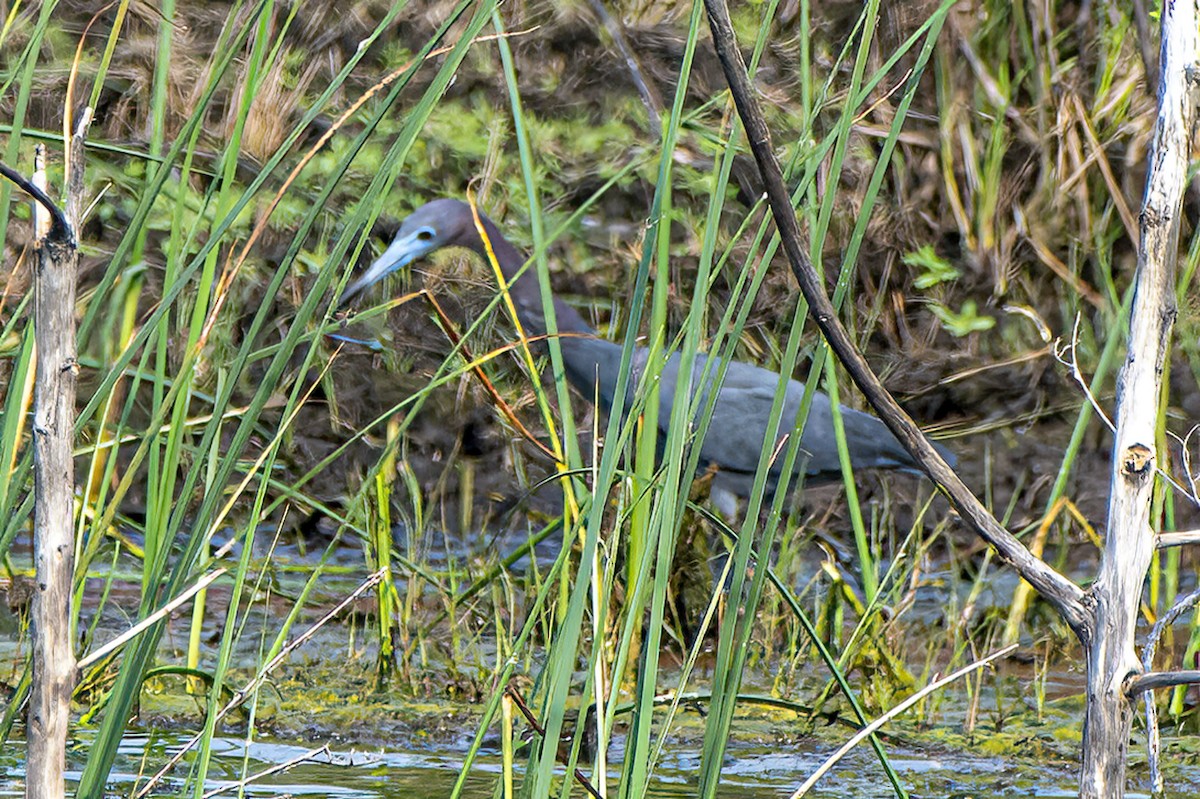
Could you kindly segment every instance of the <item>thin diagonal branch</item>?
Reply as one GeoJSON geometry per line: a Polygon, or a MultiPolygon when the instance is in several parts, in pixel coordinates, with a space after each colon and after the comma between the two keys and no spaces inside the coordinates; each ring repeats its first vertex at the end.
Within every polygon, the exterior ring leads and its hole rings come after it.
{"type": "Polygon", "coordinates": [[[715,47],[764,182],[768,199],[787,256],[814,319],[828,343],[869,403],[931,479],[945,492],[966,523],[1051,604],[1084,643],[1090,638],[1090,617],[1084,605],[1084,591],[1034,555],[991,514],[950,468],[879,381],[841,324],[821,282],[811,264],[779,164],[772,149],[769,132],[737,44],[724,0],[704,0],[715,47]]]}

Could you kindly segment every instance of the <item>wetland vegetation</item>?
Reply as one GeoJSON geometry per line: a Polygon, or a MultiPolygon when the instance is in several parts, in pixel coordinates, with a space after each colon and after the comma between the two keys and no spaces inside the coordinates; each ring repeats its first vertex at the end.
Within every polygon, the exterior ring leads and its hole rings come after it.
{"type": "MultiPolygon", "coordinates": [[[[789,794],[849,735],[934,680],[1013,643],[1016,652],[922,699],[819,785],[813,796],[1068,795],[1075,790],[1084,690],[1082,651],[1070,629],[971,533],[927,479],[865,473],[771,502],[757,493],[732,520],[711,512],[705,479],[692,482],[683,434],[658,439],[600,417],[554,373],[543,347],[523,347],[489,264],[462,252],[438,253],[342,311],[335,300],[412,210],[433,197],[471,197],[531,259],[540,276],[611,341],[715,352],[801,377],[852,407],[867,408],[809,320],[786,262],[699,6],[681,3],[231,2],[180,4],[8,3],[0,38],[0,160],[31,173],[33,145],[47,147],[51,187],[62,185],[63,131],[91,107],[77,312],[79,376],[72,642],[83,661],[73,699],[69,785],[81,797],[228,793],[471,796],[566,793],[751,796],[789,794]],[[108,652],[100,649],[143,619],[142,634],[108,652]]],[[[1124,4],[962,2],[887,4],[785,0],[741,5],[733,14],[814,259],[857,345],[913,418],[958,456],[958,473],[1011,532],[1070,578],[1089,580],[1100,556],[1114,440],[1097,411],[1111,412],[1123,352],[1154,107],[1158,34],[1124,4]]],[[[7,183],[0,187],[0,493],[2,741],[22,740],[29,670],[33,237],[28,203],[7,183]]],[[[1200,325],[1193,287],[1200,237],[1184,228],[1177,284],[1177,341],[1159,411],[1158,441],[1181,492],[1159,480],[1153,508],[1155,529],[1197,528],[1192,425],[1200,418],[1200,325]]],[[[1193,796],[1199,786],[1194,688],[1159,693],[1169,795],[1193,796]]],[[[1195,555],[1175,547],[1155,555],[1141,612],[1145,632],[1197,584],[1195,555]]],[[[1158,644],[1159,667],[1196,667],[1200,643],[1191,614],[1181,615],[1158,644]]],[[[1130,748],[1133,786],[1146,778],[1143,728],[1130,748]]],[[[5,792],[19,789],[23,762],[4,746],[5,792]]]]}

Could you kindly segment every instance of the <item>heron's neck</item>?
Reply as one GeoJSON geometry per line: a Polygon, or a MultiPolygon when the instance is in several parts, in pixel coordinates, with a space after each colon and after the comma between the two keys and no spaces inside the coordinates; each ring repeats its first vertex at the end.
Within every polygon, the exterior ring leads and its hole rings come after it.
{"type": "MultiPolygon", "coordinates": [[[[547,332],[547,327],[539,282],[534,267],[530,266],[514,280],[513,276],[519,272],[526,259],[499,231],[489,218],[483,217],[483,224],[501,271],[510,284],[509,289],[519,317],[528,332],[541,335],[547,332]]],[[[595,334],[594,330],[572,306],[557,298],[552,298],[558,331],[565,333],[580,333],[595,334]]],[[[483,242],[479,241],[475,249],[486,260],[488,256],[483,242]]]]}

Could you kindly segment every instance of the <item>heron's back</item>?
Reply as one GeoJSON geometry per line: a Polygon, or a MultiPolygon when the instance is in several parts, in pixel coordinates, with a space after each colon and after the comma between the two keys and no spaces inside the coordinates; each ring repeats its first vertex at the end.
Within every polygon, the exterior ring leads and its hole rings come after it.
{"type": "MultiPolygon", "coordinates": [[[[715,466],[714,486],[741,496],[749,496],[763,449],[771,453],[768,489],[773,492],[782,473],[787,439],[791,435],[805,395],[803,383],[786,378],[786,390],[777,436],[767,436],[775,392],[781,379],[779,374],[754,365],[730,361],[712,408],[706,434],[700,445],[700,473],[715,466]]],[[[612,407],[623,348],[612,342],[592,337],[565,337],[561,340],[568,377],[589,400],[595,398],[606,415],[612,407]]],[[[852,469],[881,469],[919,471],[916,463],[887,427],[873,415],[842,407],[841,413],[852,469]]],[[[808,483],[840,479],[840,465],[829,397],[816,391],[800,442],[795,473],[803,472],[808,483]]],[[[696,433],[723,361],[700,353],[695,358],[689,398],[700,395],[691,419],[696,433]]],[[[661,376],[659,426],[665,437],[675,401],[681,356],[677,353],[669,358],[661,376]]],[[[634,351],[625,412],[629,409],[648,358],[645,349],[634,351]]],[[[956,459],[944,447],[933,445],[952,466],[956,459]]]]}

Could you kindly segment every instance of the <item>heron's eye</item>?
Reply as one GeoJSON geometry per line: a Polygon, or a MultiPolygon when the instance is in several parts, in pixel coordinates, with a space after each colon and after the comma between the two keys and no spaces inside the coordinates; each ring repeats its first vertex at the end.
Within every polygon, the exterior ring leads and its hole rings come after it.
{"type": "Polygon", "coordinates": [[[417,240],[423,242],[431,241],[434,237],[434,232],[430,229],[426,228],[418,231],[416,235],[417,240]]]}

